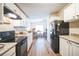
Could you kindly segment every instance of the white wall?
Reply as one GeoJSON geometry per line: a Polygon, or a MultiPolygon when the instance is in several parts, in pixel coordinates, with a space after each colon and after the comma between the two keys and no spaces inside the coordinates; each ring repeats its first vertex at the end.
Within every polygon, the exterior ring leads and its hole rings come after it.
{"type": "Polygon", "coordinates": [[[47,27],[47,19],[43,19],[45,20],[35,22],[31,22],[31,27],[35,27],[37,25],[43,25],[44,29],[48,28],[47,27]]]}

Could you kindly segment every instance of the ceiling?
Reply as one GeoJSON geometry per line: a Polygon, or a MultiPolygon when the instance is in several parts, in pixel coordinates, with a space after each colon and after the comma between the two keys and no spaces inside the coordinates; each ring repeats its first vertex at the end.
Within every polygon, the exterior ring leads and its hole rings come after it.
{"type": "Polygon", "coordinates": [[[42,19],[46,17],[51,13],[53,13],[57,12],[63,8],[66,4],[67,3],[16,3],[16,4],[25,14],[29,16],[30,19],[42,19]]]}

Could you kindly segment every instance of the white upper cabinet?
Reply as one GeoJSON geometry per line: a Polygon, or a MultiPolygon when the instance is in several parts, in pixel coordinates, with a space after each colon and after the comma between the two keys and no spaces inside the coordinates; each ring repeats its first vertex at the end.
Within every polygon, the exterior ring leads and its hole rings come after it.
{"type": "Polygon", "coordinates": [[[64,11],[64,21],[67,22],[72,22],[74,20],[78,20],[79,18],[79,3],[73,3],[75,4],[70,4],[64,11]]]}
{"type": "Polygon", "coordinates": [[[74,4],[76,5],[76,18],[79,19],[79,3],[74,4]]]}
{"type": "Polygon", "coordinates": [[[75,19],[75,4],[70,4],[64,11],[64,21],[67,22],[72,20],[75,19]]]}

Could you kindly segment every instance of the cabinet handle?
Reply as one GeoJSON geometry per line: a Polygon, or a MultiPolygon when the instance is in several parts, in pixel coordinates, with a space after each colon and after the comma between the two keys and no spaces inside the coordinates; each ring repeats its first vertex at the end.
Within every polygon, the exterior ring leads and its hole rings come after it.
{"type": "Polygon", "coordinates": [[[69,43],[69,41],[66,42],[69,43]]]}
{"type": "Polygon", "coordinates": [[[69,42],[70,44],[72,43],[70,42],[69,42]]]}
{"type": "Polygon", "coordinates": [[[72,43],[73,42],[69,41],[69,44],[72,45],[72,43]]]}
{"type": "Polygon", "coordinates": [[[69,41],[67,41],[68,44],[73,44],[69,41]]]}

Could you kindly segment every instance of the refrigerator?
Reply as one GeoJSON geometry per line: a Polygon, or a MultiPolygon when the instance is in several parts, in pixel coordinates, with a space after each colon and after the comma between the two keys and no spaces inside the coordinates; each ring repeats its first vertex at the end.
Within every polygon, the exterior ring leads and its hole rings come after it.
{"type": "Polygon", "coordinates": [[[50,25],[51,27],[51,31],[50,35],[51,41],[51,46],[52,50],[56,53],[59,53],[59,35],[69,35],[69,23],[67,22],[65,22],[61,20],[62,21],[54,20],[56,21],[52,21],[50,25]]]}

